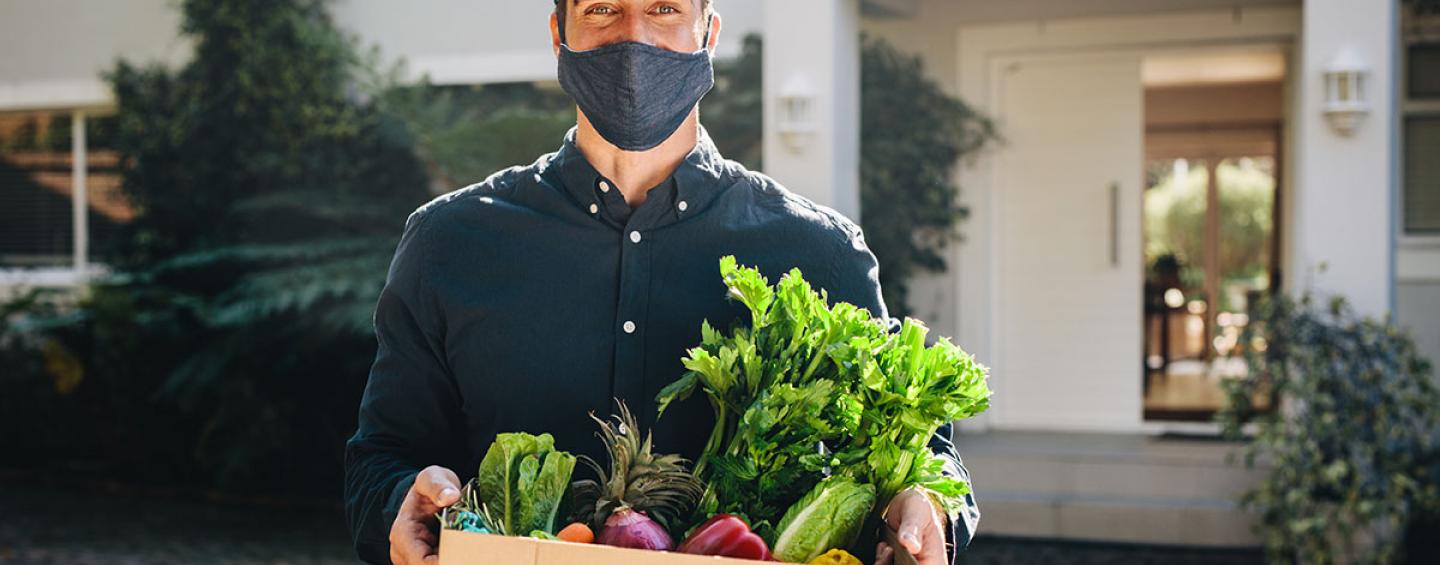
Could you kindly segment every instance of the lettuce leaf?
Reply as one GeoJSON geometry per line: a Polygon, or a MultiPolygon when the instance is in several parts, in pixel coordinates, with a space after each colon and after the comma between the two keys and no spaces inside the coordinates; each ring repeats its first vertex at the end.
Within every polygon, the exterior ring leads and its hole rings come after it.
{"type": "Polygon", "coordinates": [[[552,451],[544,455],[536,476],[527,480],[518,489],[521,494],[520,505],[520,531],[540,530],[549,533],[556,533],[558,529],[556,518],[558,510],[570,480],[576,461],[574,456],[566,452],[552,451]]]}
{"type": "Polygon", "coordinates": [[[533,435],[522,433],[499,434],[488,450],[481,464],[477,478],[479,500],[488,511],[493,513],[499,533],[506,535],[521,535],[534,529],[554,533],[557,509],[568,485],[576,460],[572,454],[555,450],[553,437],[549,434],[533,435]]]}
{"type": "Polygon", "coordinates": [[[788,509],[779,524],[772,551],[779,560],[805,564],[830,549],[847,548],[852,544],[875,503],[875,486],[857,483],[847,477],[833,476],[820,482],[806,495],[788,509]]]}

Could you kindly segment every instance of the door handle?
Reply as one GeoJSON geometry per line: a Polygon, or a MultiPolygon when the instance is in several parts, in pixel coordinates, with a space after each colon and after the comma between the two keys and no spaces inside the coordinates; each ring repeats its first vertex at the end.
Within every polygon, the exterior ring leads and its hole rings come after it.
{"type": "Polygon", "coordinates": [[[1120,265],[1119,252],[1119,222],[1120,200],[1120,186],[1118,182],[1112,182],[1109,186],[1109,263],[1112,268],[1118,268],[1120,265]]]}

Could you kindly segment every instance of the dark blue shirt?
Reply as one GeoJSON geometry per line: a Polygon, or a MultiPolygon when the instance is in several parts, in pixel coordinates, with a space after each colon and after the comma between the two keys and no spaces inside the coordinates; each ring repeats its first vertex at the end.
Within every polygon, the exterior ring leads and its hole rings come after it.
{"type": "MultiPolygon", "coordinates": [[[[880,290],[877,264],[857,225],[837,212],[786,190],[772,179],[721,157],[702,126],[698,142],[672,176],[648,191],[646,201],[632,210],[615,187],[592,167],[575,146],[573,127],[558,151],[434,199],[409,215],[373,317],[379,345],[360,408],[358,429],[346,446],[346,513],[361,559],[388,563],[388,531],[417,471],[429,465],[447,466],[468,482],[497,432],[553,433],[558,449],[606,460],[590,411],[603,417],[614,412],[613,399],[624,399],[647,429],[654,424],[656,394],[686,371],[680,361],[686,350],[699,344],[702,319],[723,330],[746,313],[742,304],[728,300],[718,267],[721,256],[734,254],[742,265],[756,266],[773,282],[794,266],[833,302],[847,301],[889,320],[880,290]]],[[[670,408],[654,433],[656,450],[697,458],[713,425],[712,411],[700,394],[670,408]]],[[[935,450],[953,460],[950,472],[965,475],[946,425],[931,443],[935,450]]],[[[962,546],[969,541],[977,515],[973,505],[950,534],[962,546]]]]}

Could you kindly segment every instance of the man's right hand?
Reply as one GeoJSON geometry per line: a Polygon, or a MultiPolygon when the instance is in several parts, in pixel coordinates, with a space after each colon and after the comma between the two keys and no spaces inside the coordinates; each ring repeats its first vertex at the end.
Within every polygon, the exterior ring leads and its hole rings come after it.
{"type": "Polygon", "coordinates": [[[457,502],[460,497],[460,481],[457,475],[449,469],[438,466],[431,466],[420,471],[402,503],[389,535],[391,561],[398,565],[414,565],[438,562],[438,537],[432,529],[438,527],[437,512],[457,502]]]}

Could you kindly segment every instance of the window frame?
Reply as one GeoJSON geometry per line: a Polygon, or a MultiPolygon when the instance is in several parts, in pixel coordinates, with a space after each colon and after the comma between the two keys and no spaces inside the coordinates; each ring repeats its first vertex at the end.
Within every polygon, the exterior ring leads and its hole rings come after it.
{"type": "Polygon", "coordinates": [[[1406,5],[1402,9],[1400,31],[1397,35],[1397,87],[1399,102],[1395,139],[1396,151],[1397,176],[1395,206],[1395,224],[1396,242],[1401,251],[1409,250],[1431,252],[1440,252],[1440,230],[1412,231],[1407,227],[1406,214],[1407,179],[1406,174],[1406,153],[1407,123],[1414,118],[1433,119],[1440,118],[1440,96],[1419,99],[1410,97],[1409,50],[1413,44],[1433,44],[1440,48],[1440,16],[1426,16],[1422,22],[1414,13],[1412,6],[1406,5]]]}
{"type": "Polygon", "coordinates": [[[0,295],[7,291],[12,292],[26,287],[77,288],[85,286],[93,280],[110,272],[109,266],[102,262],[94,262],[89,259],[90,236],[89,223],[89,190],[88,135],[90,118],[113,113],[113,108],[64,107],[60,108],[37,108],[33,110],[47,110],[59,113],[68,111],[71,117],[71,142],[70,153],[72,157],[71,183],[72,244],[70,264],[64,267],[28,267],[0,265],[0,295]]]}

